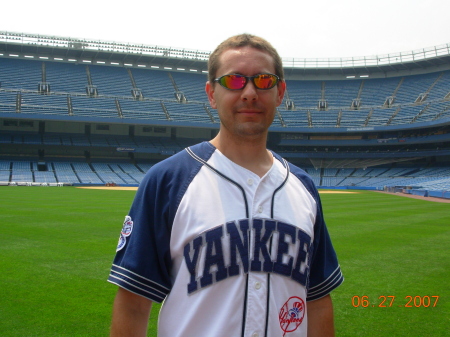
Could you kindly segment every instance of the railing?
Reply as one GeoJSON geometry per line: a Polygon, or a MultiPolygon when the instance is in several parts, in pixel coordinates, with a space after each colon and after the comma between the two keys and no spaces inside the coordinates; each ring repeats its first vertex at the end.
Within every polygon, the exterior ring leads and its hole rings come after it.
{"type": "Polygon", "coordinates": [[[12,32],[0,31],[0,42],[16,43],[26,45],[33,45],[73,49],[77,49],[99,51],[105,51],[119,53],[123,53],[147,55],[154,55],[166,57],[183,58],[188,59],[207,60],[209,56],[210,52],[195,50],[182,49],[169,47],[155,46],[148,45],[117,42],[112,42],[93,40],[81,39],[33,34],[17,33],[12,32]]]}
{"type": "Polygon", "coordinates": [[[431,47],[410,51],[382,55],[364,56],[345,58],[321,58],[313,59],[291,58],[283,58],[283,63],[284,67],[289,68],[348,68],[357,67],[376,66],[414,62],[427,59],[450,55],[450,44],[447,44],[431,47]]]}
{"type": "MultiPolygon", "coordinates": [[[[15,43],[26,45],[34,45],[73,49],[135,54],[146,55],[153,55],[174,58],[192,59],[204,61],[207,61],[211,52],[207,51],[193,50],[182,48],[178,48],[139,44],[82,39],[66,37],[62,37],[0,31],[0,42],[15,43]]],[[[289,68],[344,68],[387,65],[418,61],[433,58],[450,55],[450,43],[411,51],[380,55],[352,57],[348,58],[283,58],[284,67],[289,68]]]]}

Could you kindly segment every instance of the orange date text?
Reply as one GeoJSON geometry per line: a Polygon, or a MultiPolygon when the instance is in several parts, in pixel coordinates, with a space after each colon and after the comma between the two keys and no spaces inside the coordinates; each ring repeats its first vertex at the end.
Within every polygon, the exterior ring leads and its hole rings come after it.
{"type": "Polygon", "coordinates": [[[361,307],[365,308],[370,307],[374,307],[385,308],[397,306],[398,307],[412,308],[427,307],[436,307],[440,296],[427,296],[429,295],[421,296],[406,296],[400,300],[395,296],[388,296],[382,295],[377,298],[364,295],[362,296],[356,295],[352,297],[351,303],[353,307],[361,307]]]}

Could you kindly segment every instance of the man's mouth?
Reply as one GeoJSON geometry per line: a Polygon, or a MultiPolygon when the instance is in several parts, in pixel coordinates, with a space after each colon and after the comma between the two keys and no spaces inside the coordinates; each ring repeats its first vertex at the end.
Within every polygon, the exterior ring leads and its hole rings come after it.
{"type": "Polygon", "coordinates": [[[258,114],[262,113],[262,111],[255,109],[240,109],[236,112],[243,114],[258,114]]]}

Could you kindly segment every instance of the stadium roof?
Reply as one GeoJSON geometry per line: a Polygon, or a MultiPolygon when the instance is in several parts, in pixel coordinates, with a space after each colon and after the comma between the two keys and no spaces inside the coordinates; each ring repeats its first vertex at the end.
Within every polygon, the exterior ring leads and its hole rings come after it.
{"type": "MultiPolygon", "coordinates": [[[[155,68],[197,72],[207,72],[207,62],[210,52],[197,50],[183,49],[178,49],[170,47],[93,40],[0,31],[0,56],[7,57],[23,57],[71,62],[155,68]]],[[[363,57],[318,59],[284,58],[283,62],[287,78],[295,79],[324,76],[346,78],[371,77],[384,77],[436,71],[450,69],[450,44],[447,44],[413,51],[363,57]]]]}

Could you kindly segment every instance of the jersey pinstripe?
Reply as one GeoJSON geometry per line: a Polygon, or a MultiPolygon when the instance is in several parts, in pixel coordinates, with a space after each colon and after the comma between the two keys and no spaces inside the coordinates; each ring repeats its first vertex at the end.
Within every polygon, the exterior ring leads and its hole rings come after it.
{"type": "Polygon", "coordinates": [[[285,161],[274,152],[274,165],[262,178],[230,161],[207,141],[187,149],[152,167],[139,188],[126,220],[108,281],[156,302],[164,301],[159,317],[158,336],[166,337],[193,336],[306,336],[307,322],[306,310],[307,302],[327,295],[343,281],[336,255],[331,243],[323,217],[319,195],[311,179],[304,171],[285,161]]]}

